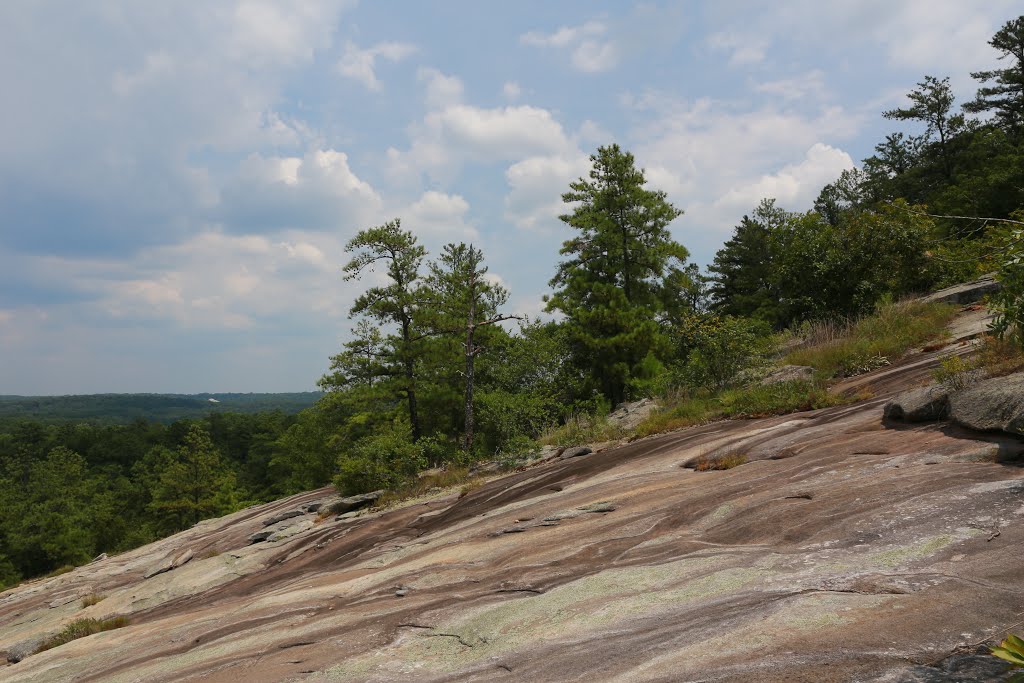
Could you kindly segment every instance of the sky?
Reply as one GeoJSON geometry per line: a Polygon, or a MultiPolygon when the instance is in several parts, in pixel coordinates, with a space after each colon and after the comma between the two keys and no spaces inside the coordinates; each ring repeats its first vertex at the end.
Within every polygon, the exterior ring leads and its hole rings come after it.
{"type": "Polygon", "coordinates": [[[977,85],[968,73],[999,64],[987,40],[1021,9],[1011,1],[916,0],[643,2],[259,0],[6,0],[0,4],[0,395],[122,392],[311,391],[352,328],[347,312],[360,289],[375,281],[344,282],[345,244],[356,232],[398,217],[434,255],[448,242],[472,242],[483,249],[492,274],[511,291],[509,311],[538,316],[568,228],[557,219],[569,182],[588,173],[590,153],[613,142],[634,153],[650,184],[684,211],[671,230],[701,266],[709,263],[741,217],[768,196],[789,210],[808,210],[821,187],[861,161],[896,123],[882,119],[924,75],[949,76],[960,102],[972,97],[977,85]]]}

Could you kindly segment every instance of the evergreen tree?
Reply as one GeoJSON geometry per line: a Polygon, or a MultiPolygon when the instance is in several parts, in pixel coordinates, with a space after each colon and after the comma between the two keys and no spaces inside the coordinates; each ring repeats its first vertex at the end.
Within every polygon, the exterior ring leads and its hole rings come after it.
{"type": "Polygon", "coordinates": [[[426,282],[426,296],[431,302],[429,315],[434,329],[440,333],[460,336],[463,344],[464,378],[464,430],[463,446],[467,454],[473,454],[475,421],[474,400],[476,357],[486,349],[479,342],[478,332],[482,329],[520,316],[499,313],[500,308],[508,302],[508,292],[503,286],[486,278],[488,269],[483,263],[483,252],[471,245],[461,244],[447,244],[437,261],[430,264],[430,274],[426,282]]]}
{"type": "Polygon", "coordinates": [[[993,112],[998,123],[1019,142],[1024,131],[1024,14],[1008,22],[994,35],[989,44],[1001,53],[998,59],[1008,59],[1010,63],[1006,68],[996,70],[973,72],[971,76],[982,83],[993,83],[978,89],[975,100],[965,104],[963,109],[972,113],[993,112]]]}
{"type": "Polygon", "coordinates": [[[787,220],[788,214],[775,206],[775,199],[764,199],[750,216],[744,216],[735,229],[733,235],[717,253],[709,271],[713,274],[710,292],[712,310],[721,315],[756,318],[777,327],[783,322],[784,318],[779,299],[772,249],[772,231],[787,220]]]}
{"type": "Polygon", "coordinates": [[[906,95],[911,102],[911,107],[884,111],[883,116],[888,119],[919,121],[925,125],[924,139],[936,145],[940,163],[946,180],[952,180],[954,172],[954,158],[952,146],[952,140],[964,130],[965,122],[963,114],[951,114],[954,100],[948,77],[941,79],[931,76],[926,76],[916,89],[906,95]]]}
{"type": "Polygon", "coordinates": [[[183,443],[177,450],[174,458],[166,461],[154,484],[150,509],[155,514],[158,528],[163,532],[185,529],[206,518],[230,512],[235,504],[235,477],[233,472],[228,468],[206,432],[196,423],[189,427],[183,443]]]}
{"type": "Polygon", "coordinates": [[[550,283],[554,290],[546,309],[564,313],[574,360],[589,371],[597,388],[614,403],[624,400],[631,384],[658,370],[658,357],[667,354],[668,345],[658,321],[679,297],[678,287],[688,251],[672,238],[667,226],[682,213],[668,201],[665,192],[646,189],[644,172],[636,167],[633,155],[614,145],[600,148],[591,158],[593,166],[588,179],[579,178],[561,198],[573,207],[572,212],[559,217],[578,234],[564,243],[560,253],[566,256],[550,283]]]}
{"type": "Polygon", "coordinates": [[[351,381],[372,383],[374,378],[387,379],[406,400],[413,441],[420,439],[422,431],[417,401],[417,360],[423,336],[415,327],[418,305],[416,298],[420,267],[427,252],[412,233],[401,229],[400,220],[396,219],[384,225],[359,232],[346,246],[346,250],[355,255],[345,267],[346,280],[356,279],[379,264],[383,266],[389,280],[388,284],[370,288],[356,300],[351,310],[351,316],[363,315],[381,326],[393,326],[398,330],[383,340],[372,335],[369,328],[361,328],[360,336],[349,345],[346,352],[332,359],[332,368],[338,372],[324,377],[320,386],[329,389],[346,387],[351,381]]]}

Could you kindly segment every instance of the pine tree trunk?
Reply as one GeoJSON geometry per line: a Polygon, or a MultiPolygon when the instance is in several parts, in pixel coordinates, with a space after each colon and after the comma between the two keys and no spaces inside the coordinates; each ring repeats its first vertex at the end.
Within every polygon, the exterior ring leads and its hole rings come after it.
{"type": "Polygon", "coordinates": [[[414,361],[409,353],[410,339],[410,322],[407,317],[402,319],[402,333],[404,352],[403,364],[406,381],[406,390],[412,438],[413,442],[417,442],[421,435],[415,389],[415,382],[414,361]]]}
{"type": "Polygon", "coordinates": [[[466,338],[465,405],[465,449],[468,456],[472,454],[474,435],[474,419],[473,400],[474,378],[474,358],[475,354],[474,341],[476,306],[476,295],[475,290],[476,278],[475,273],[471,276],[469,291],[469,306],[467,319],[466,338]]]}

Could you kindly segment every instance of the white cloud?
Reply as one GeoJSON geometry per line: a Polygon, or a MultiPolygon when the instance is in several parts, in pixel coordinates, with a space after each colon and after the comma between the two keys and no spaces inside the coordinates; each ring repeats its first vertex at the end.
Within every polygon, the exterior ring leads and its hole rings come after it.
{"type": "Polygon", "coordinates": [[[571,49],[571,64],[578,70],[590,73],[606,71],[617,66],[621,51],[616,41],[605,38],[609,28],[604,22],[593,20],[576,27],[562,27],[552,33],[532,31],[520,36],[520,42],[525,45],[544,48],[571,49]]]}
{"type": "Polygon", "coordinates": [[[425,101],[429,109],[439,109],[449,105],[459,104],[462,100],[464,89],[463,83],[458,77],[447,75],[434,68],[420,68],[417,73],[417,79],[426,86],[425,101]]]}
{"type": "Polygon", "coordinates": [[[504,174],[510,190],[505,199],[505,217],[520,228],[551,233],[561,225],[556,217],[566,211],[561,196],[570,182],[587,174],[590,166],[589,158],[578,150],[564,155],[540,156],[531,157],[511,165],[504,174]]]}
{"type": "Polygon", "coordinates": [[[551,33],[545,33],[538,31],[532,31],[520,36],[520,42],[526,45],[541,47],[548,47],[565,48],[577,43],[588,37],[602,36],[607,33],[608,27],[604,22],[593,20],[576,27],[562,27],[551,33]]]}
{"type": "Polygon", "coordinates": [[[407,152],[392,148],[387,151],[387,163],[392,177],[407,177],[426,172],[435,178],[448,178],[466,162],[489,163],[518,160],[528,156],[557,153],[572,149],[573,145],[562,126],[547,109],[524,105],[492,108],[485,108],[463,104],[456,104],[429,112],[423,121],[410,127],[411,144],[407,152]]]}
{"type": "Polygon", "coordinates": [[[751,34],[739,34],[731,32],[720,32],[710,35],[707,39],[708,46],[717,51],[727,52],[729,56],[729,64],[734,67],[755,65],[764,61],[768,42],[763,38],[755,37],[751,34]]]}
{"type": "Polygon", "coordinates": [[[513,81],[505,82],[502,88],[502,93],[505,98],[511,101],[517,100],[522,94],[522,88],[517,82],[513,81]]]}
{"type": "Polygon", "coordinates": [[[337,70],[341,75],[356,80],[371,90],[380,90],[382,85],[376,75],[375,69],[378,58],[394,62],[401,61],[415,52],[417,48],[411,44],[396,42],[386,42],[378,43],[368,48],[362,49],[350,42],[346,44],[345,51],[337,66],[337,70]]]}
{"type": "Polygon", "coordinates": [[[479,239],[480,235],[476,228],[468,222],[469,203],[460,195],[427,190],[417,201],[400,211],[404,227],[423,237],[428,246],[435,250],[444,242],[453,241],[470,241],[479,239]]]}
{"type": "Polygon", "coordinates": [[[823,186],[835,180],[844,171],[854,167],[853,160],[847,152],[822,143],[815,143],[806,153],[805,158],[798,163],[785,166],[773,173],[763,175],[755,182],[729,190],[715,202],[717,207],[729,208],[735,212],[748,211],[764,198],[776,198],[780,206],[807,209],[823,186]]]}
{"type": "Polygon", "coordinates": [[[212,214],[234,232],[266,232],[291,228],[315,230],[332,230],[344,225],[361,224],[376,217],[383,203],[381,197],[371,185],[357,176],[349,166],[347,154],[333,149],[311,149],[302,157],[280,157],[252,154],[241,163],[237,174],[222,190],[220,204],[212,214]]]}
{"type": "Polygon", "coordinates": [[[822,98],[826,93],[824,72],[819,69],[815,69],[798,76],[770,81],[764,81],[757,83],[754,87],[755,91],[776,97],[786,101],[794,101],[815,98],[822,98]]]}

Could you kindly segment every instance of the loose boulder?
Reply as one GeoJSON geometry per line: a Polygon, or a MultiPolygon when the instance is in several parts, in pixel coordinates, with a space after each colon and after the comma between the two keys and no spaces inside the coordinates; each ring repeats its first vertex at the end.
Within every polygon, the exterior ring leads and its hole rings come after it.
{"type": "Polygon", "coordinates": [[[949,392],[944,388],[936,386],[912,390],[899,395],[886,403],[883,413],[886,419],[914,422],[936,421],[946,418],[949,412],[949,392]]]}
{"type": "Polygon", "coordinates": [[[980,431],[1000,431],[1024,436],[1024,372],[1012,375],[984,380],[961,392],[954,394],[950,399],[950,416],[957,423],[965,427],[980,431]]]}
{"type": "Polygon", "coordinates": [[[384,490],[379,490],[368,493],[342,498],[335,502],[331,507],[331,512],[338,514],[347,512],[371,505],[383,495],[384,490]]]}
{"type": "Polygon", "coordinates": [[[560,458],[565,459],[576,457],[584,456],[592,453],[592,449],[587,446],[579,446],[568,448],[561,453],[560,458]]]}
{"type": "Polygon", "coordinates": [[[143,574],[143,578],[147,579],[152,577],[175,569],[185,564],[191,560],[194,555],[192,549],[186,549],[185,551],[165,557],[162,561],[148,570],[143,574]]]}
{"type": "Polygon", "coordinates": [[[307,514],[304,510],[300,508],[290,509],[276,514],[262,521],[264,526],[270,526],[291,518],[307,514]]]}

